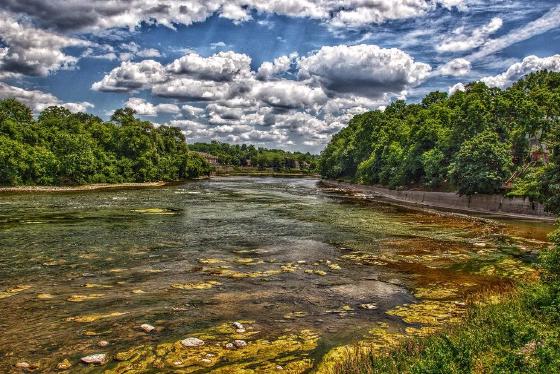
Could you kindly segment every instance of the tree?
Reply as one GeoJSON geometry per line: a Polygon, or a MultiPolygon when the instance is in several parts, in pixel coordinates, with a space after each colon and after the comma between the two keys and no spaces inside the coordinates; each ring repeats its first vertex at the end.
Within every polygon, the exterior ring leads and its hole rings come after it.
{"type": "Polygon", "coordinates": [[[501,142],[496,134],[490,131],[485,131],[462,145],[451,166],[451,170],[450,175],[460,194],[471,195],[478,193],[483,193],[490,194],[500,192],[503,184],[511,174],[510,170],[512,165],[509,150],[511,145],[501,142]]]}

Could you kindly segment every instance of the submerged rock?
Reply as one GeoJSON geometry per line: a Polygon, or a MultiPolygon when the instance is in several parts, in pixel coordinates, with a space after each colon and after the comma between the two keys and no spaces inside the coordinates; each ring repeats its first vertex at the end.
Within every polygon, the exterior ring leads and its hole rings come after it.
{"type": "Polygon", "coordinates": [[[105,340],[102,340],[100,341],[96,344],[100,347],[105,347],[109,345],[109,342],[105,340]]]}
{"type": "Polygon", "coordinates": [[[154,330],[155,330],[155,327],[149,324],[142,324],[140,327],[141,329],[147,333],[149,333],[154,330]]]}
{"type": "Polygon", "coordinates": [[[81,359],[82,362],[88,364],[101,365],[105,363],[106,361],[106,354],[99,353],[101,354],[95,354],[83,357],[81,359]]]}
{"type": "Polygon", "coordinates": [[[234,340],[234,342],[233,343],[236,348],[242,348],[247,346],[247,345],[246,341],[242,340],[234,340]]]}
{"type": "Polygon", "coordinates": [[[185,347],[197,347],[201,346],[205,344],[203,340],[197,338],[191,337],[181,340],[181,344],[185,347]]]}
{"type": "Polygon", "coordinates": [[[362,309],[371,310],[377,309],[377,305],[374,303],[364,303],[366,304],[361,304],[360,306],[362,309]]]}

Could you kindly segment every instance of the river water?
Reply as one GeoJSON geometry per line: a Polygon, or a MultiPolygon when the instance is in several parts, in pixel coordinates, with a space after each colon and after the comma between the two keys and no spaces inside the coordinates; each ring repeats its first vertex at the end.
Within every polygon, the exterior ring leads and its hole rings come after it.
{"type": "Polygon", "coordinates": [[[0,194],[0,372],[14,371],[16,363],[28,362],[35,372],[53,372],[64,359],[72,372],[102,372],[125,373],[148,372],[307,372],[326,369],[340,346],[360,343],[382,348],[406,336],[427,334],[461,319],[470,296],[481,290],[503,289],[517,280],[537,276],[531,264],[545,243],[551,224],[510,221],[491,221],[412,210],[322,187],[316,179],[299,179],[234,177],[199,181],[156,189],[72,193],[0,194]],[[104,364],[90,367],[80,363],[80,357],[98,353],[106,354],[104,364]],[[202,347],[184,347],[179,341],[194,336],[206,342],[202,347]],[[237,339],[246,341],[247,347],[228,349],[225,345],[237,339]],[[156,328],[148,334],[139,327],[147,323],[156,328]],[[242,331],[232,325],[237,321],[243,325],[242,331]]]}

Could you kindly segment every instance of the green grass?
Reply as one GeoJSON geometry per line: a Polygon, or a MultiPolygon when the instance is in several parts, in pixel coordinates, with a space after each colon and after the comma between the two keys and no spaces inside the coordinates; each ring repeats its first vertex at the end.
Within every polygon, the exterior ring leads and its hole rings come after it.
{"type": "Polygon", "coordinates": [[[463,323],[452,329],[429,337],[407,340],[397,348],[382,355],[361,350],[353,350],[340,362],[335,365],[333,372],[338,373],[535,373],[560,373],[560,283],[553,277],[546,277],[540,282],[520,288],[513,293],[505,295],[500,302],[493,304],[473,305],[463,323]]]}

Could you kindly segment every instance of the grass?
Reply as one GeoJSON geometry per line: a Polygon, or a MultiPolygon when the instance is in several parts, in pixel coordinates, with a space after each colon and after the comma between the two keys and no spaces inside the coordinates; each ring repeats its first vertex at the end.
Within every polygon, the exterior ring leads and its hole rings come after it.
{"type": "Polygon", "coordinates": [[[380,354],[367,349],[349,349],[342,359],[331,368],[332,373],[501,373],[560,373],[560,274],[557,260],[559,249],[549,251],[551,253],[543,260],[544,274],[541,280],[533,284],[523,286],[514,291],[505,294],[491,303],[473,303],[464,321],[452,328],[431,336],[406,340],[396,348],[380,354]]]}

